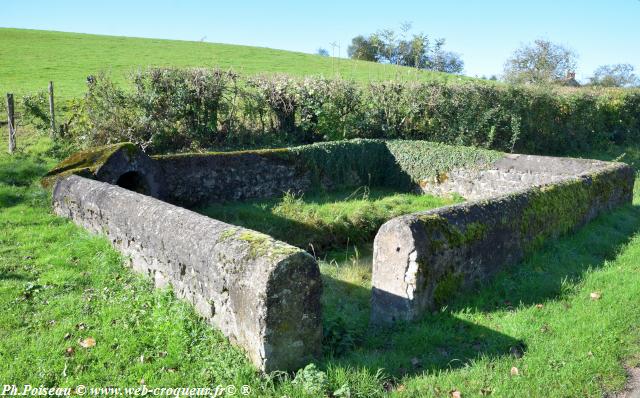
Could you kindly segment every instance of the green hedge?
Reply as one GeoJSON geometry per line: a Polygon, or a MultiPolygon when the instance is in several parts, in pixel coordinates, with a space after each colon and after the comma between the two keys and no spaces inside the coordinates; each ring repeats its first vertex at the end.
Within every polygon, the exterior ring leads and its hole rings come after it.
{"type": "Polygon", "coordinates": [[[354,138],[374,138],[423,140],[517,152],[543,154],[564,154],[576,151],[597,149],[612,143],[636,142],[640,137],[640,90],[517,86],[481,81],[455,82],[374,82],[364,85],[345,80],[316,77],[297,79],[282,75],[248,77],[213,69],[162,69],[154,68],[132,75],[133,93],[111,83],[106,75],[97,76],[83,99],[74,101],[71,113],[68,138],[80,146],[100,145],[121,141],[133,141],[152,153],[161,153],[235,146],[272,146],[354,138]]]}

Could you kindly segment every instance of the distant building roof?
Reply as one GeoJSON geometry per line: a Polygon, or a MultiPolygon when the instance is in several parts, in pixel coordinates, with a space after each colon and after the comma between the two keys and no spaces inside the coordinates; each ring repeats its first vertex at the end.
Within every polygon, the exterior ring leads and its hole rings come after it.
{"type": "Polygon", "coordinates": [[[575,87],[580,87],[581,85],[575,78],[575,72],[568,72],[566,77],[565,78],[558,81],[559,84],[564,86],[575,87]]]}

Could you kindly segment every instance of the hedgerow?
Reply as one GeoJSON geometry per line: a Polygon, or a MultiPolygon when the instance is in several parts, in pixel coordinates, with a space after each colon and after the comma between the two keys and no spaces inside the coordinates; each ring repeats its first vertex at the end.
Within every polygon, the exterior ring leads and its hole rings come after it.
{"type": "Polygon", "coordinates": [[[519,86],[480,81],[455,82],[415,82],[395,81],[360,84],[348,80],[313,77],[298,79],[284,75],[244,77],[232,72],[215,69],[189,69],[151,68],[134,73],[131,78],[135,90],[125,90],[112,84],[107,75],[100,75],[89,83],[87,94],[70,108],[68,139],[78,146],[101,145],[126,140],[142,145],[150,153],[161,153],[254,145],[273,146],[353,138],[375,138],[424,140],[522,153],[561,154],[602,148],[611,143],[635,142],[640,138],[640,90],[519,86]]]}

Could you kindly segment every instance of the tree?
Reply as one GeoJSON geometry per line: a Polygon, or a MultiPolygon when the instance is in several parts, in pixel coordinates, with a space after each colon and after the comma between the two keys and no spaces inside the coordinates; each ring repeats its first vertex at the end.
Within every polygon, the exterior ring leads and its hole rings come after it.
{"type": "Polygon", "coordinates": [[[538,39],[533,44],[529,44],[522,46],[514,52],[511,58],[506,61],[504,68],[504,79],[509,82],[515,83],[536,84],[552,83],[563,79],[571,72],[575,71],[576,66],[577,56],[572,50],[546,40],[538,39]]]}
{"type": "Polygon", "coordinates": [[[353,38],[348,50],[349,57],[355,59],[413,67],[423,69],[453,73],[462,73],[464,63],[458,54],[444,50],[443,47],[445,43],[445,39],[436,39],[433,43],[426,34],[420,33],[409,36],[410,24],[406,23],[401,26],[400,36],[393,29],[384,29],[368,36],[359,35],[353,38]]]}
{"type": "Polygon", "coordinates": [[[370,38],[360,35],[353,38],[352,41],[347,50],[348,56],[353,59],[377,62],[378,50],[370,38]]]}
{"type": "Polygon", "coordinates": [[[316,55],[319,55],[325,57],[329,57],[329,55],[330,55],[328,50],[324,48],[321,47],[316,50],[316,55]]]}
{"type": "Polygon", "coordinates": [[[429,65],[427,69],[451,73],[461,73],[464,67],[464,63],[459,55],[455,53],[443,50],[442,48],[444,44],[444,39],[439,39],[436,44],[432,52],[432,56],[428,59],[429,65]]]}
{"type": "Polygon", "coordinates": [[[634,67],[630,64],[617,64],[613,65],[604,65],[597,68],[594,73],[593,77],[589,78],[592,85],[607,87],[623,87],[636,86],[640,85],[640,81],[634,73],[634,67]]]}

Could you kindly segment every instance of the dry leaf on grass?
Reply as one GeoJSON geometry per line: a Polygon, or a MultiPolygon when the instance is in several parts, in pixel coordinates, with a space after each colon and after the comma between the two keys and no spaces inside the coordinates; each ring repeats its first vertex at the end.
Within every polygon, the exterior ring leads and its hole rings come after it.
{"type": "Polygon", "coordinates": [[[460,391],[456,390],[454,390],[450,392],[450,394],[451,398],[461,398],[461,394],[460,391]]]}
{"type": "Polygon", "coordinates": [[[96,344],[96,340],[92,337],[86,337],[88,338],[79,340],[79,345],[83,347],[84,348],[90,348],[95,346],[96,344]]]}
{"type": "Polygon", "coordinates": [[[601,293],[597,292],[592,292],[590,295],[591,300],[599,300],[601,297],[601,293]]]}

